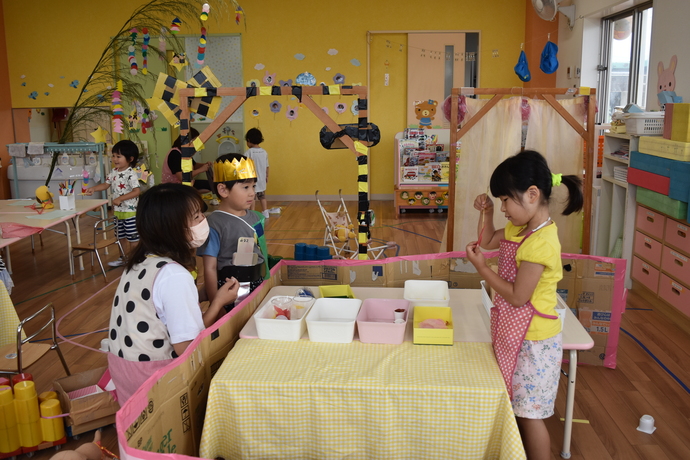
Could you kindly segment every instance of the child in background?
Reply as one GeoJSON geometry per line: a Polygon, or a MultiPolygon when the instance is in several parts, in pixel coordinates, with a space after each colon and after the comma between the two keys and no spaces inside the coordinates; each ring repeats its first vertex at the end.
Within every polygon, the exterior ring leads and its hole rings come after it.
{"type": "MultiPolygon", "coordinates": [[[[250,209],[256,195],[254,190],[257,175],[253,162],[240,154],[226,154],[217,159],[213,167],[216,193],[220,200],[219,208],[208,216],[210,231],[208,239],[204,245],[199,248],[197,255],[203,257],[205,286],[208,299],[212,301],[216,296],[217,291],[225,282],[226,278],[234,277],[241,283],[238,301],[248,294],[261,284],[264,275],[269,273],[263,266],[267,261],[265,245],[260,248],[259,243],[263,242],[263,218],[261,214],[250,209]],[[251,265],[245,262],[238,263],[237,253],[241,242],[250,252],[240,256],[252,258],[251,252],[257,255],[257,261],[251,265]]],[[[230,311],[234,305],[228,305],[225,310],[230,311]]]]}
{"type": "Polygon", "coordinates": [[[206,207],[198,192],[191,187],[180,184],[159,184],[142,194],[136,219],[141,239],[128,261],[116,292],[112,307],[109,330],[109,347],[108,362],[121,404],[125,402],[148,377],[184,352],[191,342],[207,327],[212,325],[225,304],[233,302],[240,286],[235,279],[228,279],[204,313],[199,306],[200,294],[195,285],[196,261],[194,250],[204,243],[208,235],[208,223],[203,213],[206,207]]]}
{"type": "MultiPolygon", "coordinates": [[[[245,156],[253,161],[257,172],[256,193],[256,199],[261,202],[262,209],[262,213],[265,218],[269,218],[269,215],[265,193],[267,186],[269,170],[269,166],[267,152],[259,146],[264,140],[261,131],[256,128],[251,128],[245,135],[246,142],[249,149],[245,152],[245,156]]],[[[250,209],[255,210],[255,201],[250,209]]]]}
{"type": "MultiPolygon", "coordinates": [[[[114,209],[114,214],[117,219],[118,231],[118,236],[123,242],[123,248],[126,254],[130,253],[134,244],[139,240],[136,225],[136,214],[140,187],[137,174],[133,171],[139,156],[138,148],[135,143],[129,140],[124,140],[115,144],[112,149],[112,161],[114,168],[108,175],[104,183],[85,189],[85,195],[91,195],[95,192],[102,191],[112,188],[112,202],[114,209]]],[[[117,260],[109,262],[108,265],[114,267],[124,265],[125,261],[121,257],[117,260]]]]}
{"type": "Polygon", "coordinates": [[[553,185],[566,184],[569,194],[568,202],[563,214],[567,215],[581,210],[583,205],[581,181],[578,177],[551,173],[545,159],[536,151],[523,151],[500,164],[493,173],[490,182],[491,193],[501,201],[501,208],[509,222],[504,229],[495,230],[493,222],[494,205],[486,193],[475,198],[474,207],[481,212],[478,227],[479,240],[468,244],[466,248],[468,259],[496,293],[491,315],[491,328],[494,351],[508,391],[527,455],[530,460],[550,458],[550,439],[544,420],[552,415],[557,392],[562,356],[562,342],[561,323],[555,311],[557,300],[556,285],[562,277],[561,248],[555,223],[550,218],[548,205],[553,185]],[[499,249],[498,274],[489,268],[479,248],[479,241],[484,249],[499,249]]]}

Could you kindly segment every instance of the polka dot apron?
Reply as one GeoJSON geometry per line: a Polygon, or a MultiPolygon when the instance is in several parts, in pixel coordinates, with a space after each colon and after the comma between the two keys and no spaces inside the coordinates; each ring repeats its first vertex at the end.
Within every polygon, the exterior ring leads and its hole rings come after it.
{"type": "MultiPolygon", "coordinates": [[[[510,397],[512,400],[512,381],[516,366],[518,354],[523,342],[532,319],[535,314],[546,318],[557,319],[557,316],[547,315],[538,312],[530,301],[520,307],[515,307],[498,294],[496,294],[491,311],[491,330],[492,342],[496,358],[510,397]]],[[[498,267],[498,273],[501,278],[509,282],[514,283],[517,275],[518,267],[516,259],[518,248],[535,232],[550,222],[550,219],[524,237],[520,243],[506,240],[500,240],[498,267]]]]}
{"type": "Polygon", "coordinates": [[[124,272],[113,301],[109,331],[109,341],[108,366],[116,386],[118,399],[121,404],[126,400],[156,371],[171,362],[177,355],[172,346],[167,328],[157,315],[153,301],[153,284],[160,269],[168,263],[174,263],[172,259],[160,257],[148,257],[128,272],[124,272]]]}

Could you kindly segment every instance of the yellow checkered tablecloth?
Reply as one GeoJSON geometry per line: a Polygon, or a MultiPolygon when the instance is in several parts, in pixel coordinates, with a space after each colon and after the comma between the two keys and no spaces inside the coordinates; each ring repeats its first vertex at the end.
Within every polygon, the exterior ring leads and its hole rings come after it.
{"type": "Polygon", "coordinates": [[[377,345],[354,342],[347,344],[329,344],[306,341],[286,342],[240,339],[212,380],[200,449],[201,458],[250,459],[508,459],[524,459],[525,455],[509,399],[490,344],[478,343],[455,343],[453,347],[435,346],[416,346],[409,342],[398,345],[377,345]]]}
{"type": "MultiPolygon", "coordinates": [[[[17,328],[20,321],[16,312],[14,305],[3,282],[0,280],[0,347],[10,344],[17,344],[17,328]]],[[[21,337],[26,337],[23,333],[21,337]]]]}

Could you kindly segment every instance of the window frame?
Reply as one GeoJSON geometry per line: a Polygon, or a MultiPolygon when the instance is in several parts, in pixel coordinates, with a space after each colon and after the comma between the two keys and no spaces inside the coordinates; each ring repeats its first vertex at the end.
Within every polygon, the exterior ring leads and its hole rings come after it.
{"type": "MultiPolygon", "coordinates": [[[[601,61],[597,68],[599,75],[598,105],[600,109],[597,114],[596,123],[607,123],[606,119],[610,94],[609,81],[611,69],[611,43],[614,22],[625,17],[632,16],[632,26],[631,33],[632,37],[630,63],[628,78],[628,86],[627,99],[624,105],[636,101],[639,88],[639,80],[641,60],[642,20],[644,12],[653,7],[653,2],[650,1],[609,16],[602,17],[601,40],[601,47],[600,51],[601,61]]],[[[650,66],[647,76],[647,92],[650,91],[650,66]]]]}

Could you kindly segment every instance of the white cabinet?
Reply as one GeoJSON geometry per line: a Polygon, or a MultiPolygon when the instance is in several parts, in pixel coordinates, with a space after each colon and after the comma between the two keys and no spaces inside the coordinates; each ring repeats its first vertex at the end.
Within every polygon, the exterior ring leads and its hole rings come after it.
{"type": "Polygon", "coordinates": [[[602,174],[598,204],[596,239],[593,249],[595,255],[623,258],[628,261],[625,284],[627,289],[631,288],[630,276],[634,234],[636,202],[636,186],[628,183],[626,179],[629,159],[612,154],[621,150],[633,151],[638,149],[639,137],[625,134],[606,133],[604,137],[604,148],[602,166],[602,174]]]}

